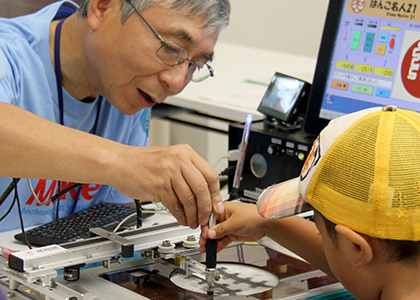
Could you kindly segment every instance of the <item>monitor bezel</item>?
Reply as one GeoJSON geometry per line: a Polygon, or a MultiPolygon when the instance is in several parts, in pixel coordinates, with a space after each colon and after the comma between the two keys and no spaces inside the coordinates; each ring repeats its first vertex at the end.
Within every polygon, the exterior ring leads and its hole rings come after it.
{"type": "Polygon", "coordinates": [[[330,120],[321,118],[319,117],[323,98],[325,91],[330,67],[336,39],[341,18],[341,13],[345,0],[330,0],[327,11],[323,32],[319,49],[317,61],[312,83],[312,86],[308,101],[305,119],[304,130],[308,135],[317,136],[324,127],[328,124],[330,120]]]}

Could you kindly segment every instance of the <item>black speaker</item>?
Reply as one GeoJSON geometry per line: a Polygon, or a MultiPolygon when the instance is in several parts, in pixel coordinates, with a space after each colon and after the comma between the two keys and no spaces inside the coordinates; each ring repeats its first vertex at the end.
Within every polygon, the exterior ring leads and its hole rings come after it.
{"type": "MultiPolygon", "coordinates": [[[[315,138],[305,134],[302,128],[290,131],[284,131],[277,128],[265,120],[255,122],[251,125],[245,157],[242,174],[239,186],[239,197],[256,200],[263,189],[273,184],[285,181],[299,176],[301,170],[308,154],[310,151],[315,138]]],[[[241,142],[244,128],[244,123],[233,123],[229,125],[229,150],[238,149],[241,142]]],[[[231,191],[233,182],[234,174],[229,177],[229,191],[231,191]]],[[[235,166],[237,162],[229,162],[229,166],[235,166]]]]}

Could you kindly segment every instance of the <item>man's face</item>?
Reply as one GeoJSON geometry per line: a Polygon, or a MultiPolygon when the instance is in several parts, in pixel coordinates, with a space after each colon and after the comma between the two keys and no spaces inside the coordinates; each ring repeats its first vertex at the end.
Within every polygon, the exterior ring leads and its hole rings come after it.
{"type": "MultiPolygon", "coordinates": [[[[190,81],[185,77],[188,66],[187,61],[175,67],[166,65],[157,57],[156,52],[162,44],[144,22],[139,15],[133,13],[124,24],[121,24],[119,11],[113,10],[106,11],[103,21],[99,27],[88,36],[87,47],[88,62],[93,65],[88,67],[96,72],[98,91],[114,106],[122,112],[129,115],[134,114],[142,109],[151,107],[157,103],[163,102],[166,97],[180,93],[190,81]]],[[[217,38],[217,34],[205,35],[202,27],[199,27],[204,17],[200,17],[191,19],[175,13],[164,6],[152,6],[140,12],[165,41],[173,41],[188,50],[190,60],[207,62],[207,57],[212,56],[217,38]]]]}

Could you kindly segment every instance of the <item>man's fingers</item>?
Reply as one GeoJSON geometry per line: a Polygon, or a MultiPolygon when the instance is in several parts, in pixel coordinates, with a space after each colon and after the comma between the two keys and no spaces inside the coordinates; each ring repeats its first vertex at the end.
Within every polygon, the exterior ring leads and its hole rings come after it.
{"type": "Polygon", "coordinates": [[[182,207],[184,215],[186,219],[187,225],[192,228],[197,228],[199,224],[198,221],[198,216],[197,209],[198,203],[196,203],[196,197],[190,187],[181,175],[179,178],[173,178],[173,189],[177,198],[173,200],[178,203],[180,207],[182,207]]]}
{"type": "MultiPolygon", "coordinates": [[[[209,195],[209,198],[211,202],[211,207],[216,213],[220,214],[224,212],[223,200],[220,191],[220,185],[219,176],[217,172],[209,165],[207,161],[200,157],[197,157],[192,161],[194,165],[199,171],[202,175],[204,180],[206,183],[206,189],[209,195]]],[[[202,215],[207,218],[209,213],[206,207],[205,211],[204,208],[202,213],[199,209],[199,222],[200,220],[204,221],[199,223],[202,225],[209,220],[205,219],[201,219],[202,215]]]]}
{"type": "MultiPolygon", "coordinates": [[[[220,190],[219,176],[213,168],[188,145],[179,145],[166,148],[167,152],[155,167],[154,176],[161,179],[156,181],[152,178],[146,181],[153,196],[153,202],[161,201],[162,203],[182,225],[187,225],[192,228],[207,224],[212,210],[218,213],[223,212],[223,205],[220,190]]],[[[151,155],[157,154],[161,155],[157,148],[152,150],[151,155]]]]}
{"type": "Polygon", "coordinates": [[[188,226],[187,215],[186,217],[184,207],[181,203],[178,199],[178,198],[175,191],[173,191],[173,193],[161,195],[163,197],[161,201],[162,203],[170,212],[177,220],[181,225],[188,226]]]}
{"type": "MultiPolygon", "coordinates": [[[[191,213],[191,217],[196,217],[197,225],[203,225],[207,224],[212,210],[211,199],[212,201],[208,183],[203,175],[204,175],[196,166],[192,164],[187,165],[183,166],[182,171],[183,178],[184,178],[190,189],[193,194],[194,198],[188,198],[192,196],[190,196],[183,199],[181,197],[180,200],[182,201],[184,206],[189,203],[184,203],[185,202],[190,201],[190,199],[195,200],[194,205],[189,208],[188,212],[191,213]],[[195,213],[191,210],[195,207],[195,213]]],[[[187,219],[190,217],[187,213],[187,219]]]]}

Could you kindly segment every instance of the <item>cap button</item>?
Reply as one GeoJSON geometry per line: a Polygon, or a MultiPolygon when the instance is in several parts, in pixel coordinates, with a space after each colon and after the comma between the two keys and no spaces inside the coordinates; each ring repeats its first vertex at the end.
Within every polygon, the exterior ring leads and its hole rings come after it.
{"type": "Polygon", "coordinates": [[[386,105],[388,106],[384,106],[382,110],[385,111],[393,112],[397,111],[397,107],[393,105],[386,105]]]}

